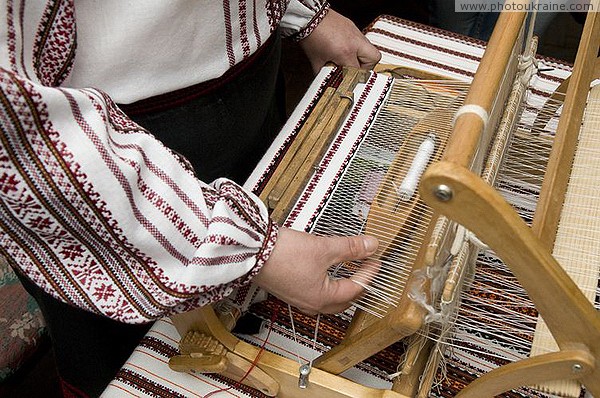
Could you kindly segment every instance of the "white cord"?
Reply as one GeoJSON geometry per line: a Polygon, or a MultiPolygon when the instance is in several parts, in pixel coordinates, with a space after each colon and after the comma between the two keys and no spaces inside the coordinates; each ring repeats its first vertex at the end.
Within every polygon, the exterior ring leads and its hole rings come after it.
{"type": "MultiPolygon", "coordinates": [[[[297,346],[299,346],[299,342],[297,338],[296,329],[295,331],[295,326],[291,305],[288,304],[288,308],[291,324],[294,340],[297,346]]],[[[302,365],[302,362],[299,354],[297,350],[295,353],[299,364],[302,365]]]]}
{"type": "MultiPolygon", "coordinates": [[[[313,338],[313,344],[312,348],[316,351],[316,348],[318,333],[320,321],[320,319],[321,313],[317,314],[316,322],[315,326],[315,330],[313,338]]],[[[311,359],[309,363],[309,367],[312,368],[312,364],[313,364],[314,359],[315,358],[311,359]]]]}
{"type": "Polygon", "coordinates": [[[471,104],[467,104],[469,105],[464,105],[458,109],[453,119],[453,125],[462,114],[471,113],[479,116],[482,121],[484,125],[484,130],[487,126],[489,119],[489,114],[484,108],[479,105],[471,104]]]}
{"type": "MultiPolygon", "coordinates": [[[[317,314],[316,322],[315,326],[315,330],[312,343],[312,350],[317,351],[316,347],[317,345],[318,332],[319,328],[321,314],[317,314]]],[[[301,345],[300,344],[297,337],[292,309],[288,303],[288,308],[294,340],[297,346],[301,345]]],[[[299,352],[296,350],[295,354],[297,358],[298,363],[302,366],[302,361],[300,357],[299,352]]],[[[315,357],[308,362],[309,369],[312,369],[312,365],[315,357]]]]}

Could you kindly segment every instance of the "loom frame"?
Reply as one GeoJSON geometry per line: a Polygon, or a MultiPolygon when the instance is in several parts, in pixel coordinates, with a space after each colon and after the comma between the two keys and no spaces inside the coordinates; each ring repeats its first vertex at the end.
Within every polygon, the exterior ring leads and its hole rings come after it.
{"type": "MultiPolygon", "coordinates": [[[[460,396],[471,397],[492,396],[512,388],[557,377],[578,379],[595,395],[600,396],[600,316],[562,269],[549,250],[547,232],[528,227],[506,201],[489,185],[471,171],[484,128],[482,120],[473,114],[466,113],[457,118],[451,140],[442,161],[430,166],[423,177],[420,189],[421,197],[436,211],[465,226],[491,247],[510,268],[528,292],[558,341],[561,351],[530,358],[501,367],[481,377],[461,392],[460,396]],[[451,199],[442,198],[439,193],[442,186],[450,189],[451,199]],[[566,313],[554,310],[566,305],[572,310],[566,313]]],[[[259,349],[238,339],[225,329],[212,308],[208,306],[171,318],[182,336],[189,330],[201,330],[214,337],[231,352],[250,363],[260,356],[256,367],[265,374],[254,375],[256,386],[270,395],[277,394],[282,397],[408,397],[393,391],[367,388],[328,371],[316,368],[311,372],[309,389],[303,390],[297,389],[298,365],[295,361],[267,352],[260,353],[259,349]],[[271,385],[274,380],[276,387],[265,389],[264,385],[271,385]]],[[[505,43],[517,39],[515,26],[521,26],[525,16],[519,13],[502,14],[479,68],[466,102],[490,109],[497,89],[490,89],[490,82],[499,82],[503,69],[503,60],[508,60],[510,53],[505,43]]],[[[593,70],[594,57],[589,53],[597,53],[600,40],[600,24],[595,14],[587,22],[566,101],[565,110],[581,108],[586,104],[580,100],[584,91],[589,85],[591,77],[585,70],[593,70]]],[[[560,165],[568,159],[569,148],[551,157],[560,165]]],[[[561,124],[577,125],[576,110],[566,121],[561,124]]],[[[368,351],[383,349],[382,342],[370,343],[368,351]]],[[[355,341],[350,340],[340,351],[351,351],[355,341]]],[[[544,192],[561,191],[560,182],[553,188],[544,188],[544,192]]],[[[397,339],[398,330],[391,328],[389,340],[397,339]]],[[[548,205],[547,214],[555,214],[556,203],[548,205]]],[[[573,136],[574,127],[561,128],[559,123],[559,131],[566,130],[573,136]]],[[[418,323],[407,328],[416,330],[422,324],[418,323]]],[[[367,334],[366,341],[372,340],[372,335],[367,334]]],[[[419,319],[422,315],[418,313],[414,319],[419,319]]],[[[402,329],[401,334],[411,332],[402,329]]]]}
{"type": "MultiPolygon", "coordinates": [[[[495,369],[482,376],[460,392],[459,397],[490,397],[516,387],[560,379],[577,379],[595,396],[600,396],[600,315],[551,254],[555,233],[562,208],[590,84],[598,76],[594,76],[600,42],[600,18],[597,11],[588,14],[567,92],[548,167],[546,172],[538,206],[532,227],[527,226],[512,207],[490,186],[469,170],[476,144],[480,139],[483,129],[482,123],[475,115],[465,114],[457,119],[448,149],[442,161],[429,167],[423,177],[420,187],[421,196],[431,207],[469,229],[491,248],[505,262],[527,292],[558,343],[560,351],[527,358],[495,369]],[[439,194],[443,186],[444,196],[439,194]]],[[[493,69],[488,73],[482,58],[484,74],[476,75],[465,103],[477,105],[489,111],[490,103],[483,82],[494,75],[493,69]]],[[[599,1],[592,1],[595,10],[600,5],[599,1]]]]}

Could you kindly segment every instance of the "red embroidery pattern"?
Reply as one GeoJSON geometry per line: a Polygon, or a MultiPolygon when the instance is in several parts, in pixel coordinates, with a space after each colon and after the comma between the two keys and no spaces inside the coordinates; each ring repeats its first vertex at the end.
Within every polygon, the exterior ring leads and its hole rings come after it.
{"type": "MultiPolygon", "coordinates": [[[[320,23],[324,18],[327,14],[330,8],[329,4],[327,4],[319,10],[312,19],[307,26],[292,36],[292,40],[299,41],[309,36],[320,23]]],[[[304,4],[306,2],[301,2],[304,4]]]]}
{"type": "Polygon", "coordinates": [[[10,66],[13,70],[17,70],[16,51],[17,53],[17,43],[15,29],[13,22],[15,19],[14,14],[13,1],[9,0],[6,3],[6,18],[5,16],[7,31],[7,48],[9,52],[8,56],[9,60],[10,66]]]}
{"type": "Polygon", "coordinates": [[[271,27],[271,32],[274,32],[277,28],[287,8],[288,1],[284,0],[267,0],[265,6],[266,4],[266,13],[268,18],[269,24],[271,27]]]}
{"type": "Polygon", "coordinates": [[[239,0],[239,12],[240,34],[240,40],[243,52],[243,58],[245,59],[250,56],[250,46],[248,37],[247,14],[247,0],[239,0]]]}
{"type": "MultiPolygon", "coordinates": [[[[271,254],[277,234],[277,225],[271,223],[257,198],[227,180],[209,186],[194,179],[187,164],[174,156],[145,131],[127,118],[104,93],[94,90],[72,90],[54,87],[62,83],[72,66],[76,43],[73,0],[51,0],[40,5],[41,18],[32,22],[22,1],[15,11],[13,0],[7,0],[7,33],[4,44],[8,57],[0,72],[0,251],[38,285],[60,300],[124,322],[139,323],[221,299],[235,288],[248,283],[271,254]],[[24,46],[19,32],[35,29],[35,39],[28,49],[24,46]],[[25,70],[27,56],[33,58],[32,81],[25,70]],[[224,272],[233,272],[234,281],[219,284],[224,272]],[[113,192],[126,199],[124,204],[111,196],[113,192]],[[98,169],[103,179],[92,175],[98,169]]],[[[224,2],[230,41],[230,61],[235,62],[233,34],[247,35],[238,51],[250,54],[254,45],[251,35],[258,32],[264,22],[254,0],[237,3],[224,2]],[[229,9],[231,3],[240,9],[229,9]]],[[[278,2],[277,25],[288,2],[278,2]]]]}
{"type": "MultiPolygon", "coordinates": [[[[1,108],[2,131],[0,153],[0,222],[3,230],[0,241],[12,260],[43,288],[63,300],[88,310],[101,313],[125,322],[147,321],[171,312],[185,310],[222,298],[236,285],[247,283],[251,275],[243,275],[231,284],[215,286],[193,286],[171,280],[153,260],[132,246],[104,201],[51,124],[41,94],[31,85],[5,72],[0,75],[1,94],[6,97],[2,104],[13,104],[12,108],[1,108]],[[22,93],[27,93],[28,102],[22,93]]],[[[188,258],[171,246],[168,239],[136,208],[136,201],[131,201],[132,208],[139,213],[140,226],[146,223],[150,231],[156,230],[155,241],[180,260],[180,266],[200,264],[209,266],[249,264],[257,271],[268,257],[276,235],[276,227],[265,221],[247,221],[253,219],[264,219],[260,209],[250,197],[231,182],[224,182],[218,187],[219,193],[207,188],[205,200],[213,209],[218,202],[226,205],[224,214],[211,219],[197,206],[194,211],[208,228],[209,233],[201,240],[177,212],[143,181],[137,187],[166,215],[171,217],[171,222],[190,242],[199,245],[230,246],[238,244],[239,249],[226,256],[204,255],[201,249],[196,257],[188,258]],[[212,232],[211,225],[227,224],[259,243],[262,236],[269,236],[258,255],[229,236],[222,236],[218,227],[212,232]],[[231,217],[245,222],[234,222],[231,217]]],[[[97,134],[85,121],[72,91],[60,90],[71,105],[71,111],[80,128],[97,147],[105,162],[121,182],[121,189],[133,191],[127,179],[119,174],[119,166],[100,144],[97,134]]],[[[159,175],[173,187],[178,185],[144,156],[146,169],[159,175]]],[[[135,125],[126,123],[120,127],[121,134],[133,134],[135,125]]],[[[119,118],[119,112],[104,111],[113,126],[119,118]]],[[[187,203],[194,204],[182,191],[178,193],[187,203]]],[[[136,133],[147,134],[137,128],[136,133]]]]}
{"type": "Polygon", "coordinates": [[[233,67],[236,63],[234,50],[233,47],[233,29],[232,24],[230,4],[230,0],[223,0],[224,20],[225,27],[226,49],[230,67],[233,67]]]}
{"type": "Polygon", "coordinates": [[[34,48],[34,67],[39,80],[44,84],[50,86],[57,86],[66,78],[73,65],[76,43],[76,30],[74,16],[74,7],[73,0],[57,0],[53,1],[49,1],[37,33],[34,48]]]}
{"type": "Polygon", "coordinates": [[[252,18],[254,34],[257,48],[261,46],[262,42],[257,17],[257,7],[256,0],[253,0],[253,13],[252,18]]]}

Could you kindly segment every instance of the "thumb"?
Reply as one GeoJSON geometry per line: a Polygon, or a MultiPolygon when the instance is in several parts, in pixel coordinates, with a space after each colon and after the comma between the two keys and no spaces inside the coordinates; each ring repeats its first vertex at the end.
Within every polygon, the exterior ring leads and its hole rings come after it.
{"type": "Polygon", "coordinates": [[[358,48],[357,51],[357,58],[360,64],[360,67],[367,69],[373,69],[381,59],[382,56],[380,51],[365,38],[364,40],[358,48]]]}
{"type": "Polygon", "coordinates": [[[377,249],[378,245],[378,241],[375,237],[363,235],[351,236],[331,237],[327,238],[326,246],[327,250],[325,254],[327,261],[330,264],[363,259],[373,254],[377,249]]]}

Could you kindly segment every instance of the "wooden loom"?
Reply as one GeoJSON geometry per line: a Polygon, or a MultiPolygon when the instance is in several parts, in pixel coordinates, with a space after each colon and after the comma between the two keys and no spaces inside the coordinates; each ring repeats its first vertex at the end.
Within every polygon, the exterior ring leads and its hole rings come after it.
{"type": "MultiPolygon", "coordinates": [[[[471,170],[479,168],[476,154],[484,139],[484,124],[478,115],[466,111],[457,118],[442,159],[429,167],[421,182],[421,197],[439,213],[457,221],[493,248],[508,265],[528,292],[557,340],[560,351],[529,358],[497,369],[479,379],[461,393],[465,396],[481,397],[494,395],[517,386],[555,379],[578,379],[592,394],[600,395],[600,317],[552,256],[550,250],[558,222],[561,206],[569,176],[565,171],[573,156],[582,115],[600,39],[600,24],[593,12],[588,19],[565,103],[551,160],[548,168],[544,191],[532,229],[527,226],[507,203],[492,188],[471,170]],[[555,311],[568,306],[570,311],[555,311]]],[[[251,371],[246,381],[268,395],[299,397],[356,397],[400,397],[414,395],[405,387],[412,382],[398,383],[400,392],[367,388],[336,375],[400,339],[412,335],[423,325],[424,310],[404,295],[399,305],[381,319],[362,313],[356,317],[345,341],[318,359],[310,375],[310,383],[307,389],[298,389],[298,366],[295,362],[267,352],[262,353],[256,368],[251,371]]],[[[226,330],[210,308],[205,308],[172,319],[183,337],[181,347],[182,356],[173,359],[172,366],[180,370],[199,369],[218,372],[235,379],[240,379],[260,352],[257,348],[239,340],[226,330]],[[191,330],[201,331],[214,339],[186,333],[191,330]],[[199,354],[199,346],[204,346],[204,354],[199,354]]],[[[513,13],[502,15],[465,101],[469,105],[476,105],[490,113],[506,67],[510,62],[512,47],[505,43],[516,42],[524,18],[522,14],[513,13]],[[490,89],[490,81],[497,85],[490,89]]],[[[299,157],[318,156],[322,149],[314,147],[320,142],[327,146],[327,139],[309,134],[313,130],[325,135],[335,133],[339,122],[329,114],[343,115],[352,103],[352,85],[364,78],[364,72],[350,70],[338,89],[329,91],[303,129],[307,138],[297,139],[299,150],[307,153],[299,157]]],[[[271,185],[285,188],[266,189],[262,197],[272,208],[275,217],[284,217],[286,209],[296,198],[305,173],[295,173],[299,169],[312,167],[312,160],[299,162],[292,157],[282,161],[286,180],[271,179],[271,185]],[[289,167],[296,168],[291,174],[289,167]]],[[[423,248],[415,260],[415,271],[424,266],[432,254],[423,248]]],[[[430,220],[428,234],[432,234],[437,224],[430,220]]],[[[384,243],[378,255],[383,255],[388,243],[384,243]]]]}

